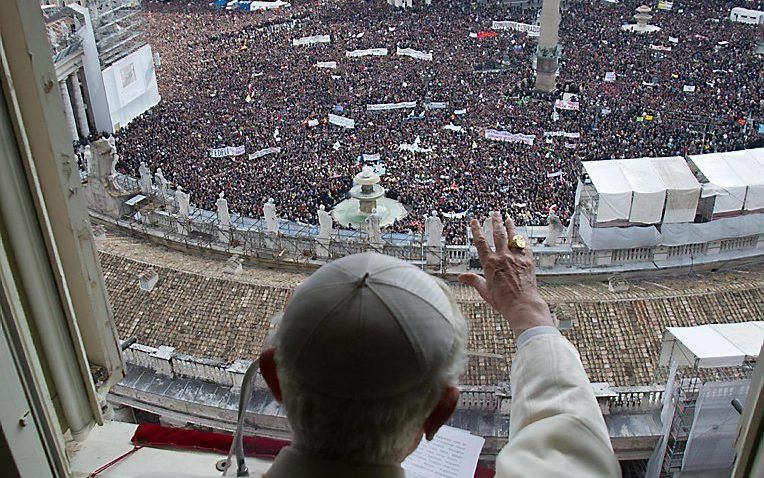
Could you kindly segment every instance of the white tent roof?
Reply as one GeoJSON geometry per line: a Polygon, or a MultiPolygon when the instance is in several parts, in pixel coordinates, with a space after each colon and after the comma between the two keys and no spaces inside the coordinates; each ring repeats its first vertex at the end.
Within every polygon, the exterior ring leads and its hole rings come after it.
{"type": "Polygon", "coordinates": [[[584,162],[584,166],[599,196],[599,207],[597,213],[597,222],[606,222],[616,220],[628,220],[633,223],[647,224],[687,222],[692,222],[695,216],[701,187],[684,159],[678,156],[663,158],[641,158],[584,162]]]}
{"type": "Polygon", "coordinates": [[[762,168],[764,165],[764,147],[756,150],[747,150],[724,153],[728,163],[738,176],[747,181],[748,188],[745,200],[744,209],[748,211],[760,209],[764,209],[764,174],[762,174],[762,168]]]}
{"type": "Polygon", "coordinates": [[[695,217],[701,186],[689,168],[686,161],[681,157],[650,158],[651,163],[667,187],[667,195],[663,223],[683,223],[692,222],[695,217]]]}
{"type": "Polygon", "coordinates": [[[661,223],[667,188],[662,179],[648,158],[640,158],[638,159],[625,159],[616,161],[630,186],[633,192],[629,221],[634,223],[651,224],[661,223]]]}
{"type": "Polygon", "coordinates": [[[616,161],[611,160],[589,161],[582,163],[599,197],[599,204],[596,213],[597,222],[605,222],[629,219],[632,199],[632,190],[616,161]]]}
{"type": "Polygon", "coordinates": [[[667,366],[673,360],[681,366],[692,366],[700,368],[732,367],[741,365],[747,359],[757,359],[764,342],[764,322],[751,322],[724,324],[714,324],[691,327],[667,327],[663,337],[660,360],[660,365],[667,366]]]}
{"type": "Polygon", "coordinates": [[[712,195],[717,195],[714,207],[714,213],[736,212],[741,210],[744,204],[748,187],[747,179],[740,176],[728,162],[728,153],[713,153],[708,154],[689,156],[692,161],[711,184],[712,188],[704,185],[704,190],[710,190],[715,186],[720,189],[712,195]]]}

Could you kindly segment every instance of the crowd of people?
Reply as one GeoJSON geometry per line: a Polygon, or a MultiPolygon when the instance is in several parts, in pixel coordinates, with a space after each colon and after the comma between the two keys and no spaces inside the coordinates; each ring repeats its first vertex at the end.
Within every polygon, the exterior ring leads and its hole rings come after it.
{"type": "Polygon", "coordinates": [[[381,182],[410,212],[389,229],[418,232],[432,209],[444,214],[445,236],[450,243],[465,243],[468,218],[494,210],[507,211],[521,224],[543,224],[552,205],[565,224],[570,218],[582,160],[675,155],[743,149],[758,140],[754,118],[762,118],[764,82],[762,57],[755,54],[759,32],[757,26],[728,22],[729,10],[741,2],[675,0],[671,11],[655,10],[650,23],[662,28],[657,33],[637,34],[622,30],[642,1],[568,1],[561,17],[559,91],[551,95],[533,94],[534,66],[537,38],[520,31],[491,30],[492,20],[536,23],[538,10],[483,3],[467,9],[443,1],[405,12],[382,1],[296,0],[277,10],[254,12],[218,10],[204,1],[144,2],[150,43],[163,59],[157,73],[162,101],[118,133],[119,170],[135,176],[142,161],[191,193],[191,202],[210,210],[222,190],[234,212],[259,218],[263,203],[274,197],[281,218],[316,224],[319,205],[333,206],[344,199],[363,163],[359,156],[379,154],[385,171],[381,182]],[[484,137],[486,128],[535,136],[533,143],[495,141],[484,137]],[[367,111],[365,105],[417,101],[417,108],[378,112],[367,111]],[[567,92],[576,94],[579,110],[554,109],[554,101],[567,92]],[[389,55],[346,58],[346,50],[387,47],[389,55]],[[291,40],[312,35],[330,35],[331,42],[295,47],[291,40]],[[212,157],[210,149],[245,145],[244,155],[212,157]],[[432,61],[396,55],[397,47],[432,53],[432,61]],[[330,112],[355,120],[352,130],[327,122],[330,112]],[[280,152],[249,160],[248,154],[271,147],[281,147],[280,152]],[[316,67],[317,62],[337,62],[336,69],[316,67]],[[399,145],[417,143],[419,151],[400,150],[399,145]],[[426,109],[428,102],[445,102],[446,108],[426,109]],[[561,132],[581,135],[545,136],[544,132],[561,132]],[[607,72],[615,72],[615,81],[604,81],[607,72]]]}

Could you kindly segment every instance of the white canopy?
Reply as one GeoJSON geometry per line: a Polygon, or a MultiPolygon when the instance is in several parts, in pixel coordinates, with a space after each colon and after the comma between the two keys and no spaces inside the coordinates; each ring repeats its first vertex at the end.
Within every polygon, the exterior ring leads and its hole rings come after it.
{"type": "Polygon", "coordinates": [[[693,222],[695,216],[701,187],[684,159],[678,156],[662,158],[641,158],[584,162],[584,166],[599,196],[599,204],[597,214],[597,222],[605,222],[617,220],[627,220],[632,223],[647,224],[693,222]]]}
{"type": "Polygon", "coordinates": [[[681,157],[650,158],[651,163],[666,186],[667,190],[665,209],[663,220],[663,224],[693,222],[695,217],[701,188],[700,184],[690,170],[685,160],[681,157]]]}
{"type": "Polygon", "coordinates": [[[744,208],[746,211],[750,211],[764,208],[764,175],[761,168],[764,167],[764,148],[758,148],[760,149],[737,151],[725,153],[727,162],[739,177],[747,181],[748,188],[745,199],[744,208]]]}
{"type": "Polygon", "coordinates": [[[747,359],[757,359],[764,342],[764,321],[723,324],[714,324],[691,327],[668,327],[663,336],[660,360],[660,365],[667,366],[673,359],[679,366],[692,366],[700,368],[732,367],[741,365],[747,359]]]}
{"type": "Polygon", "coordinates": [[[625,159],[616,161],[630,186],[633,193],[629,221],[633,223],[652,224],[661,223],[667,188],[662,179],[648,158],[639,159],[625,159]]]}
{"type": "Polygon", "coordinates": [[[632,198],[632,190],[616,161],[610,160],[590,161],[582,163],[598,194],[599,202],[596,214],[597,223],[621,220],[628,220],[630,215],[632,198]]]}
{"type": "Polygon", "coordinates": [[[747,189],[747,179],[738,174],[728,162],[729,153],[711,153],[707,154],[690,156],[690,160],[694,163],[710,184],[703,184],[704,197],[711,195],[716,196],[713,213],[737,212],[742,210],[745,201],[747,189]]]}

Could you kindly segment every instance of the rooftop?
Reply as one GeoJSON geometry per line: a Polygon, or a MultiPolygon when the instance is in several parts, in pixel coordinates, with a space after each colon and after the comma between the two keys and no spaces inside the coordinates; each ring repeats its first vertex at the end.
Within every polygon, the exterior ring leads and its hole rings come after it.
{"type": "MultiPolygon", "coordinates": [[[[143,344],[156,347],[163,345],[173,346],[181,353],[230,361],[256,358],[268,332],[270,318],[281,310],[288,291],[305,279],[306,274],[277,271],[256,267],[245,267],[241,275],[231,276],[224,273],[225,262],[180,253],[122,236],[108,234],[98,239],[102,266],[119,333],[123,339],[134,336],[143,344]],[[143,292],[138,286],[138,275],[151,267],[159,273],[159,281],[151,292],[143,292]]],[[[562,332],[577,346],[591,382],[608,382],[614,386],[644,385],[654,383],[663,331],[667,327],[751,321],[764,316],[764,270],[757,268],[751,270],[719,271],[712,273],[634,283],[625,292],[610,292],[603,282],[557,284],[541,283],[541,293],[558,315],[572,320],[571,328],[562,332]]],[[[465,384],[488,385],[507,379],[515,339],[503,320],[470,289],[457,284],[453,288],[463,312],[470,322],[468,375],[463,378],[465,384]]]]}

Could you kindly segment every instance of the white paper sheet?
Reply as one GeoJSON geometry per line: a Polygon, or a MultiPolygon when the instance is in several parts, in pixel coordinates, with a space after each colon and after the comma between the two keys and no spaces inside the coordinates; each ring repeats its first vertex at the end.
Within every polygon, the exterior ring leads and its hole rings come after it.
{"type": "Polygon", "coordinates": [[[473,478],[479,457],[485,440],[481,437],[472,435],[467,431],[443,425],[432,441],[428,442],[424,438],[417,448],[402,464],[407,478],[473,478]]]}

